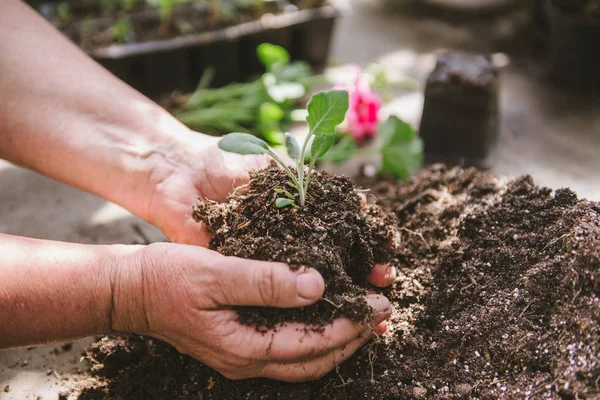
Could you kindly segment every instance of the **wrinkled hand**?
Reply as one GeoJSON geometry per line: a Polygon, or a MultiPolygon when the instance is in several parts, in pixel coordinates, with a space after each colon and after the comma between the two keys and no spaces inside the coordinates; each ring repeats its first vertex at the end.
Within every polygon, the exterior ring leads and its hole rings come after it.
{"type": "MultiPolygon", "coordinates": [[[[390,315],[389,301],[382,296],[370,295],[368,299],[376,314],[370,325],[356,325],[345,319],[337,320],[322,333],[307,331],[305,325],[293,323],[261,335],[254,327],[239,325],[233,306],[301,307],[314,303],[322,296],[324,289],[323,278],[314,270],[291,272],[287,265],[226,257],[199,247],[171,244],[152,244],[140,252],[138,277],[122,280],[138,280],[144,294],[141,300],[129,299],[117,289],[115,304],[118,316],[119,302],[124,304],[121,318],[113,317],[114,328],[158,337],[175,346],[179,351],[195,357],[230,378],[266,377],[287,381],[301,381],[319,378],[349,357],[375,334],[386,331],[385,319],[390,315]],[[135,310],[145,310],[144,315],[135,317],[135,310]]],[[[221,151],[217,145],[218,139],[193,133],[161,156],[150,178],[153,195],[146,219],[161,229],[172,242],[207,246],[211,235],[191,217],[192,206],[199,197],[222,202],[232,191],[249,181],[249,171],[266,167],[271,160],[265,156],[242,156],[221,151]]],[[[392,284],[396,276],[395,267],[387,265],[375,265],[367,279],[375,286],[384,287],[392,284]]]]}
{"type": "Polygon", "coordinates": [[[145,219],[159,228],[172,242],[198,245],[206,247],[210,239],[210,235],[203,226],[192,219],[192,206],[200,198],[221,202],[238,187],[247,183],[249,179],[249,171],[258,170],[268,166],[270,159],[266,156],[243,156],[222,151],[218,147],[218,139],[190,131],[188,135],[181,135],[181,140],[166,152],[162,157],[158,157],[150,177],[149,185],[152,189],[152,199],[145,219]]]}
{"type": "Polygon", "coordinates": [[[230,306],[245,305],[281,307],[302,307],[313,303],[321,297],[324,291],[324,283],[320,274],[311,269],[292,272],[286,264],[247,260],[224,256],[201,247],[161,243],[143,247],[126,262],[134,268],[118,268],[118,276],[113,298],[114,310],[112,319],[113,329],[153,336],[170,343],[183,353],[193,356],[231,379],[264,377],[287,381],[302,381],[320,378],[352,355],[359,347],[386,327],[376,327],[390,315],[389,302],[383,296],[369,295],[367,300],[376,313],[371,324],[356,325],[345,319],[338,319],[321,333],[310,331],[303,324],[289,323],[263,334],[252,327],[238,324],[236,312],[230,306]],[[138,288],[133,292],[144,293],[138,298],[131,297],[131,287],[138,288]]]}
{"type": "MultiPolygon", "coordinates": [[[[219,139],[190,131],[185,135],[181,135],[181,140],[173,145],[163,157],[159,157],[150,179],[153,194],[151,204],[146,219],[160,229],[172,242],[199,245],[207,248],[210,235],[202,224],[196,222],[191,218],[192,206],[199,197],[219,202],[223,201],[238,187],[247,183],[249,179],[249,172],[268,166],[271,158],[267,156],[243,156],[222,151],[218,147],[219,139]]],[[[382,288],[391,285],[396,278],[396,271],[394,267],[386,265],[376,265],[367,279],[374,285],[382,288]]],[[[288,160],[283,154],[281,159],[288,160]]]]}

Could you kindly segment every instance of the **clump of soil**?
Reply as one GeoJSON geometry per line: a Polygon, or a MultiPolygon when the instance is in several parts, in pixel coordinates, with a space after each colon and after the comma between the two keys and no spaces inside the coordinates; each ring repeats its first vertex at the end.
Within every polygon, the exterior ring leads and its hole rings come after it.
{"type": "Polygon", "coordinates": [[[317,382],[293,384],[262,380],[229,381],[211,369],[157,340],[139,337],[100,339],[88,353],[94,365],[92,384],[84,390],[79,399],[329,399],[380,399],[533,398],[594,399],[600,397],[600,204],[579,199],[568,189],[553,191],[535,186],[529,176],[512,181],[471,170],[433,166],[405,184],[385,180],[374,182],[359,177],[359,183],[368,183],[372,189],[370,198],[396,215],[403,242],[393,254],[399,270],[399,280],[386,292],[394,309],[387,334],[365,346],[335,371],[317,382]]]}
{"type": "Polygon", "coordinates": [[[340,317],[345,317],[357,322],[370,320],[371,311],[365,300],[366,291],[369,287],[366,281],[366,276],[376,262],[389,261],[392,251],[389,245],[397,235],[395,219],[391,214],[386,215],[377,205],[362,206],[357,188],[348,178],[323,172],[313,172],[305,206],[276,208],[275,199],[285,196],[280,191],[294,192],[288,185],[289,179],[283,170],[272,167],[252,174],[244,194],[234,193],[225,203],[201,202],[195,205],[193,216],[196,221],[204,223],[213,235],[210,247],[222,254],[257,260],[285,262],[294,270],[304,267],[311,267],[320,272],[326,283],[324,299],[309,307],[286,309],[255,307],[238,308],[239,320],[242,324],[256,325],[262,329],[275,327],[279,323],[295,321],[305,323],[318,329],[340,317]]]}

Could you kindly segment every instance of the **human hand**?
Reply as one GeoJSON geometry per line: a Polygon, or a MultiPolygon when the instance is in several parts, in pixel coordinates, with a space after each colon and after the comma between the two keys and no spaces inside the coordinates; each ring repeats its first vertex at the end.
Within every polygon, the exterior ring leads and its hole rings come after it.
{"type": "Polygon", "coordinates": [[[269,160],[266,156],[242,156],[222,151],[218,147],[218,138],[189,131],[174,137],[172,146],[162,152],[160,157],[156,157],[148,182],[151,199],[147,212],[142,216],[148,221],[158,227],[172,242],[197,245],[207,247],[210,240],[210,235],[203,225],[192,220],[192,205],[200,198],[220,202],[224,201],[235,189],[247,183],[249,179],[249,171],[258,170],[268,166],[269,160]]]}
{"type": "Polygon", "coordinates": [[[319,273],[311,269],[291,271],[286,264],[248,260],[224,256],[212,251],[194,246],[158,243],[143,248],[123,261],[129,268],[116,267],[113,297],[112,329],[153,336],[170,343],[181,352],[193,356],[231,379],[263,377],[287,381],[302,381],[320,378],[349,357],[378,332],[376,327],[390,315],[389,302],[381,295],[368,295],[368,301],[374,311],[374,318],[371,324],[354,324],[346,319],[338,319],[321,333],[309,330],[300,323],[289,323],[265,333],[258,332],[255,327],[241,325],[232,306],[302,307],[316,302],[324,293],[324,282],[319,273]]]}
{"type": "MultiPolygon", "coordinates": [[[[225,201],[228,195],[241,186],[248,182],[250,170],[258,170],[269,165],[271,159],[266,156],[239,155],[222,151],[218,147],[219,139],[190,131],[177,136],[178,141],[158,158],[148,185],[152,188],[151,203],[146,219],[158,227],[172,242],[199,245],[207,248],[210,238],[210,234],[201,223],[195,222],[191,216],[192,206],[199,197],[219,202],[225,201]]],[[[374,286],[383,287],[391,285],[397,276],[394,266],[377,264],[367,278],[374,286]]],[[[367,204],[364,195],[361,199],[362,205],[367,204]]],[[[281,155],[281,159],[288,160],[285,155],[281,155]]]]}

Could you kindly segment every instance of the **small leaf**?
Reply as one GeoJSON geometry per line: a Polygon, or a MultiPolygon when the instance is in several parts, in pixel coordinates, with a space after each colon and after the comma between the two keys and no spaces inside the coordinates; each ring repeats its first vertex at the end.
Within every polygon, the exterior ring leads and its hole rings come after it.
{"type": "Polygon", "coordinates": [[[277,198],[275,203],[277,208],[281,208],[289,205],[293,205],[294,204],[294,200],[287,198],[277,198]]]}
{"type": "Polygon", "coordinates": [[[275,45],[268,43],[263,43],[257,47],[257,54],[259,59],[265,66],[268,71],[272,69],[274,65],[279,64],[286,64],[290,62],[290,56],[286,49],[280,46],[275,45]]]}
{"type": "Polygon", "coordinates": [[[294,137],[288,132],[287,131],[284,135],[285,139],[285,143],[288,155],[292,158],[292,159],[297,160],[300,154],[300,147],[298,143],[294,137]]]}
{"type": "Polygon", "coordinates": [[[276,188],[274,190],[276,193],[283,194],[287,197],[293,200],[295,199],[295,196],[293,195],[288,191],[284,189],[276,188]]]}
{"type": "Polygon", "coordinates": [[[225,151],[244,155],[251,154],[265,154],[268,150],[268,146],[266,142],[252,135],[245,133],[236,132],[225,135],[219,142],[219,148],[225,151]]]}
{"type": "Polygon", "coordinates": [[[311,160],[315,160],[323,156],[331,147],[335,139],[335,135],[329,135],[325,136],[316,136],[314,140],[311,145],[311,160]]]}
{"type": "Polygon", "coordinates": [[[311,135],[308,141],[306,148],[305,156],[303,161],[306,162],[310,161],[311,158],[312,160],[312,145],[314,141],[315,138],[316,137],[311,135]]]}
{"type": "Polygon", "coordinates": [[[414,130],[407,124],[393,115],[378,127],[378,134],[382,139],[381,153],[382,157],[381,171],[403,180],[408,179],[413,172],[421,166],[423,159],[423,143],[414,130]]]}
{"type": "Polygon", "coordinates": [[[279,132],[278,130],[270,129],[263,127],[257,127],[263,139],[271,146],[278,148],[283,144],[285,140],[283,133],[279,132]]]}
{"type": "Polygon", "coordinates": [[[336,131],[336,127],[344,121],[346,113],[349,107],[349,96],[347,90],[331,90],[320,92],[312,96],[307,107],[308,112],[307,121],[310,128],[310,132],[316,136],[327,135],[333,135],[336,131]]]}
{"type": "Polygon", "coordinates": [[[266,103],[261,104],[259,108],[259,122],[266,124],[275,124],[279,122],[284,116],[284,111],[276,104],[268,102],[264,102],[266,103]]]}

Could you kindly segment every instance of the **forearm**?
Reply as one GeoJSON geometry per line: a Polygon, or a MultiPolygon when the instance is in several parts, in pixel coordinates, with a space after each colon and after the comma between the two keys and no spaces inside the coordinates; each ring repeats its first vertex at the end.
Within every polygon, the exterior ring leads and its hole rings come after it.
{"type": "Polygon", "coordinates": [[[20,0],[4,0],[0,8],[0,91],[2,98],[0,105],[0,157],[113,201],[143,217],[150,197],[146,183],[157,159],[173,151],[176,142],[175,137],[189,135],[189,131],[164,110],[113,76],[88,57],[20,0]]]}
{"type": "Polygon", "coordinates": [[[141,290],[137,291],[139,268],[128,260],[134,259],[139,246],[104,246],[82,245],[31,239],[0,234],[0,337],[0,348],[25,346],[55,341],[61,341],[110,331],[115,323],[117,309],[122,310],[117,317],[126,320],[131,313],[138,311],[127,307],[128,304],[138,304],[141,290]],[[116,292],[126,293],[118,298],[114,296],[116,292]]]}

